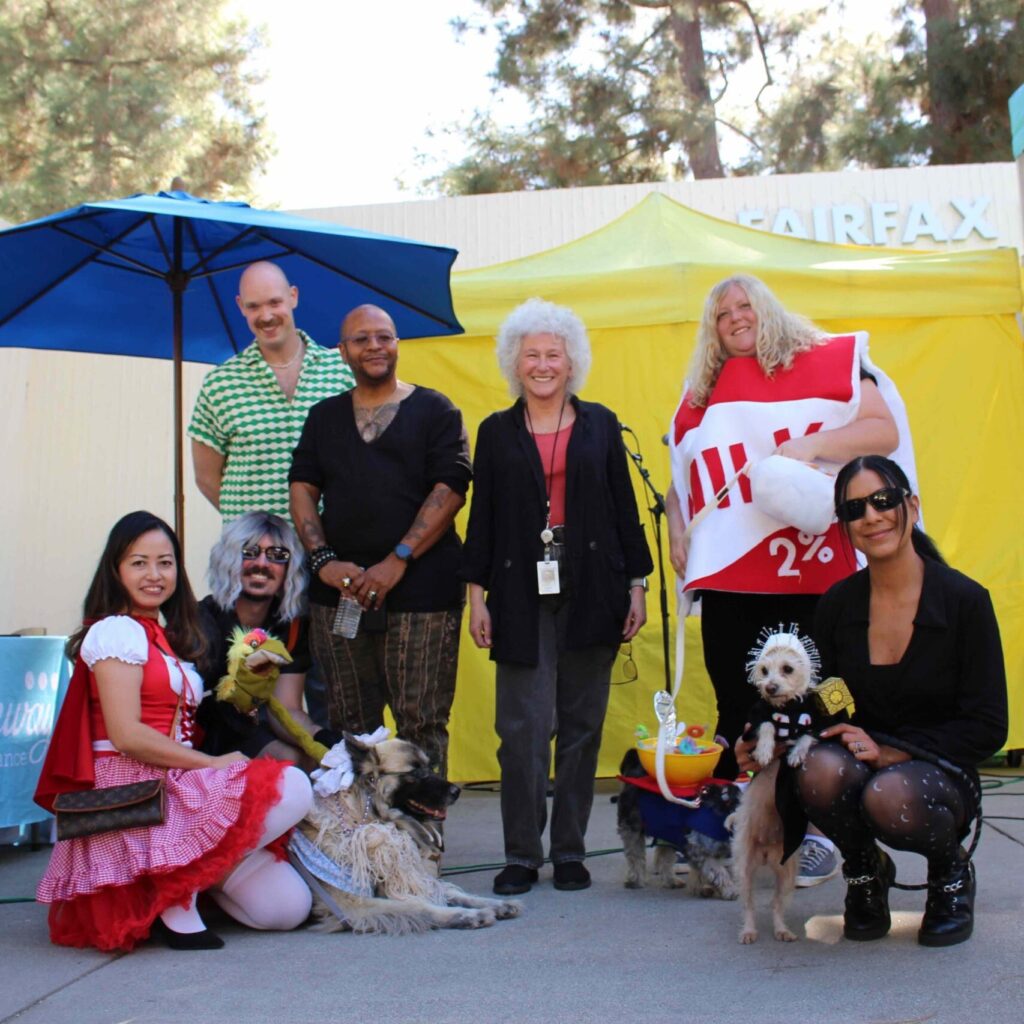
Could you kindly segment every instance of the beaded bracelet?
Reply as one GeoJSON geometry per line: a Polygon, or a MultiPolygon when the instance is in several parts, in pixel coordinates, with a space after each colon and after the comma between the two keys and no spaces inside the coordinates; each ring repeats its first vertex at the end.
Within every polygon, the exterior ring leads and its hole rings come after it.
{"type": "Polygon", "coordinates": [[[330,562],[338,559],[339,557],[333,548],[325,545],[317,548],[310,552],[309,561],[310,568],[313,576],[318,578],[321,570],[330,562]]]}

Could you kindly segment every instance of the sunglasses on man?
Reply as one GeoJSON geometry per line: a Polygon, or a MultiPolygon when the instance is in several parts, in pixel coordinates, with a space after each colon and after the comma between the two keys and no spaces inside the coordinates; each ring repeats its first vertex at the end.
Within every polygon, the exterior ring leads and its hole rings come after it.
{"type": "Polygon", "coordinates": [[[909,495],[909,491],[902,487],[894,486],[881,489],[865,497],[849,499],[839,504],[836,509],[836,515],[839,522],[848,523],[864,518],[868,503],[876,512],[884,512],[899,507],[909,495]]]}
{"type": "Polygon", "coordinates": [[[291,558],[291,552],[287,547],[271,545],[264,547],[254,544],[241,547],[241,554],[243,561],[258,560],[261,554],[265,554],[266,560],[271,563],[280,564],[287,564],[291,558]]]}

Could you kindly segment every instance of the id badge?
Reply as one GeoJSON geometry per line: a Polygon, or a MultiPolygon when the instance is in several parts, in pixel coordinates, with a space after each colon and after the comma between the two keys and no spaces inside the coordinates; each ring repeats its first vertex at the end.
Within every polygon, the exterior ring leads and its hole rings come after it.
{"type": "Polygon", "coordinates": [[[560,594],[559,571],[558,561],[550,561],[542,560],[537,563],[538,585],[538,594],[543,595],[560,594]]]}

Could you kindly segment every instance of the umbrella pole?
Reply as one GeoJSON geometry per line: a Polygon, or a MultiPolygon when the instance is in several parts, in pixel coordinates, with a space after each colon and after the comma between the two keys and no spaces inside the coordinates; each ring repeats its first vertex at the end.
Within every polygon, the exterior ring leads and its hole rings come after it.
{"type": "Polygon", "coordinates": [[[175,529],[184,558],[185,538],[183,472],[183,417],[182,413],[183,335],[183,295],[186,285],[185,276],[182,272],[182,219],[175,217],[173,228],[173,255],[174,265],[170,278],[173,302],[173,375],[174,429],[174,503],[175,529]]]}

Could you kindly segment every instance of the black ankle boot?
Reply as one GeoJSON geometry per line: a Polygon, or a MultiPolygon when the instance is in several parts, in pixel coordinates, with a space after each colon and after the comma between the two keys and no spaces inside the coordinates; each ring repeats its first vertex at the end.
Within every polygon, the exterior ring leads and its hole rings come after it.
{"type": "Polygon", "coordinates": [[[928,879],[928,894],[925,911],[918,936],[919,944],[930,947],[942,947],[957,944],[968,939],[973,932],[973,909],[976,885],[974,864],[961,852],[960,859],[952,866],[929,866],[928,879]]]}
{"type": "Polygon", "coordinates": [[[847,883],[844,917],[844,934],[846,938],[857,941],[866,941],[878,939],[886,935],[892,926],[888,903],[888,891],[895,878],[895,866],[887,854],[875,846],[862,853],[844,860],[843,873],[847,883]]]}

